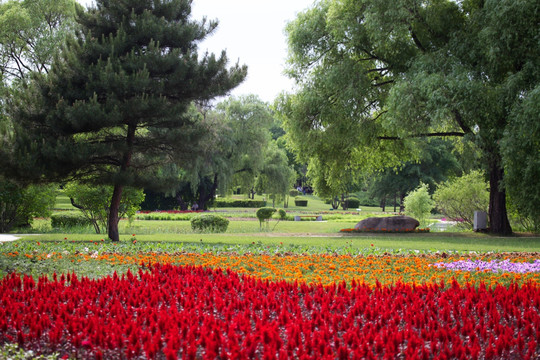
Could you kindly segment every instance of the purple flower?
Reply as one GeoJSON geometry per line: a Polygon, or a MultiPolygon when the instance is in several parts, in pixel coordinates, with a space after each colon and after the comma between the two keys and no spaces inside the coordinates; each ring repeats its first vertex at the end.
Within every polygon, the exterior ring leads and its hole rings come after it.
{"type": "Polygon", "coordinates": [[[449,270],[472,271],[483,271],[488,270],[495,273],[502,272],[527,273],[536,272],[540,272],[540,260],[536,260],[532,263],[528,262],[511,262],[508,260],[495,260],[491,261],[473,260],[461,260],[449,263],[438,262],[432,265],[439,268],[445,268],[449,270]]]}

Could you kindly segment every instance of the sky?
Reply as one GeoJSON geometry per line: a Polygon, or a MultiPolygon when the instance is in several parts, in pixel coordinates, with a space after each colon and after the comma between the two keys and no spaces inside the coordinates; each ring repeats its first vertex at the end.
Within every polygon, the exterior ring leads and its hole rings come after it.
{"type": "MultiPolygon", "coordinates": [[[[232,91],[231,95],[236,96],[251,94],[257,95],[264,101],[271,103],[280,92],[293,92],[294,83],[283,74],[287,53],[287,42],[284,30],[287,22],[295,19],[297,14],[308,8],[313,4],[314,0],[194,0],[192,6],[192,15],[194,19],[201,19],[205,16],[210,20],[218,20],[219,24],[215,32],[198,46],[200,54],[206,51],[219,55],[222,50],[226,50],[231,66],[237,62],[248,67],[248,76],[244,82],[232,91]]],[[[86,7],[91,4],[93,0],[77,0],[86,7]]]]}

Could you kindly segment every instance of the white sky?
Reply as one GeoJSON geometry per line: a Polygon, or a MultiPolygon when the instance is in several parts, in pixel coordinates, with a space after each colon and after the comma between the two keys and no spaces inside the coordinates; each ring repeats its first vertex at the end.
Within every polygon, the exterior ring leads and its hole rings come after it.
{"type": "MultiPolygon", "coordinates": [[[[297,14],[312,5],[314,0],[193,0],[192,13],[194,19],[201,19],[204,15],[210,20],[218,19],[219,25],[214,34],[199,45],[199,52],[203,53],[207,50],[218,55],[225,49],[231,66],[237,62],[248,66],[248,77],[241,85],[232,91],[232,95],[237,96],[251,94],[257,94],[263,101],[272,102],[277,95],[283,91],[291,91],[294,83],[283,74],[284,66],[287,53],[287,46],[284,28],[287,22],[293,20],[297,14]]],[[[93,0],[78,0],[82,5],[89,5],[93,0]]]]}

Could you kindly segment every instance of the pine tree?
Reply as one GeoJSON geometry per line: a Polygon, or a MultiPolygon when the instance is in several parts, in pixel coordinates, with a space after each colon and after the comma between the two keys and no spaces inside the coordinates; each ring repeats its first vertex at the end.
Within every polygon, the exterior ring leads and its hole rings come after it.
{"type": "Polygon", "coordinates": [[[197,44],[216,29],[217,22],[204,20],[197,22],[191,18],[191,0],[97,0],[95,7],[78,14],[80,30],[59,54],[47,76],[35,76],[17,101],[10,106],[10,114],[15,125],[15,133],[9,158],[12,174],[19,177],[53,180],[76,178],[98,183],[114,185],[109,217],[109,239],[118,242],[118,210],[124,186],[152,187],[161,182],[167,184],[167,173],[177,175],[178,171],[166,172],[173,165],[188,166],[196,151],[196,145],[203,129],[189,110],[194,101],[206,100],[225,94],[239,84],[246,77],[247,67],[237,65],[227,69],[228,60],[224,51],[219,57],[207,53],[200,57],[197,53],[197,44]]]}

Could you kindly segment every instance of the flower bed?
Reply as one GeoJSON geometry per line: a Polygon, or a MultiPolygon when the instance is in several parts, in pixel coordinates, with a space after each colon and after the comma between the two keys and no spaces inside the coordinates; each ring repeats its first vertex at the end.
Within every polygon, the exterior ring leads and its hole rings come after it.
{"type": "Polygon", "coordinates": [[[333,358],[451,358],[455,359],[504,358],[533,359],[540,354],[538,339],[540,335],[540,287],[531,284],[487,287],[460,286],[454,281],[449,288],[441,284],[369,286],[353,282],[349,288],[345,283],[330,286],[298,284],[282,281],[270,282],[222,270],[156,264],[135,276],[130,273],[96,280],[80,279],[73,273],[53,280],[22,277],[12,274],[0,282],[0,338],[43,353],[58,352],[62,356],[81,358],[112,359],[129,358],[206,359],[297,358],[314,359],[333,358]]]}

